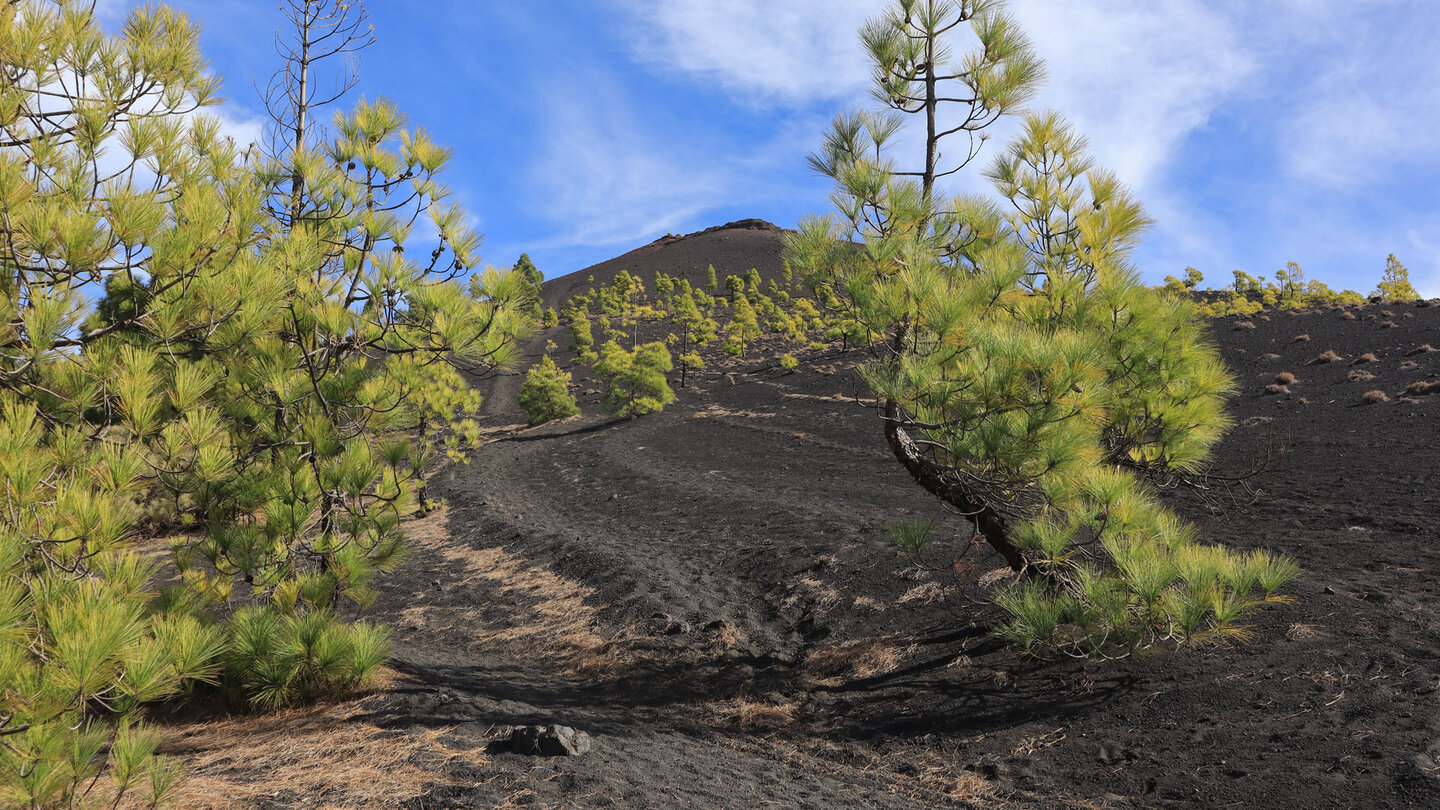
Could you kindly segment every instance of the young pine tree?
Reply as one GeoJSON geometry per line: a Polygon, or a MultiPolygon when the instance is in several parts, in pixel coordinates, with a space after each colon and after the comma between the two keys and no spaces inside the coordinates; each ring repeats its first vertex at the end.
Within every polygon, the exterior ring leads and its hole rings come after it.
{"type": "Polygon", "coordinates": [[[1411,284],[1407,268],[1397,260],[1394,254],[1389,254],[1386,261],[1386,265],[1382,279],[1379,283],[1376,291],[1372,292],[1371,296],[1380,298],[1386,301],[1411,301],[1420,298],[1419,294],[1411,284]]]}
{"type": "Polygon", "coordinates": [[[533,317],[536,322],[540,322],[543,318],[542,287],[544,276],[534,264],[527,253],[522,253],[512,269],[524,279],[524,301],[520,306],[533,317]]]}
{"type": "Polygon", "coordinates": [[[660,410],[676,398],[665,376],[673,367],[669,350],[660,342],[642,344],[633,351],[627,351],[612,339],[603,346],[594,369],[596,377],[606,383],[603,407],[613,415],[631,418],[660,410]]]}
{"type": "Polygon", "coordinates": [[[742,294],[736,294],[732,307],[732,317],[726,328],[727,338],[725,351],[744,357],[750,343],[761,335],[761,329],[756,314],[747,297],[742,294]]]}
{"type": "Polygon", "coordinates": [[[525,410],[531,425],[538,425],[548,421],[564,418],[578,414],[579,408],[570,390],[571,374],[560,370],[547,353],[540,363],[530,370],[521,386],[519,397],[520,406],[525,410]]]}
{"type": "Polygon", "coordinates": [[[902,125],[897,117],[868,113],[840,116],[811,164],[836,180],[839,217],[808,218],[786,245],[790,263],[845,304],[866,332],[884,335],[883,357],[863,367],[864,378],[880,400],[889,449],[920,486],[958,510],[1022,578],[995,598],[1010,617],[1000,632],[1031,653],[1099,654],[1171,638],[1194,642],[1245,635],[1237,619],[1269,598],[1296,569],[1283,558],[1198,544],[1193,531],[1160,505],[1146,481],[1181,482],[1201,473],[1211,447],[1228,424],[1222,402],[1234,386],[1188,302],[1142,286],[1128,257],[1149,219],[1120,182],[1089,159],[1083,139],[1055,114],[1026,116],[1022,131],[986,173],[1009,207],[974,198],[942,198],[935,183],[975,155],[962,146],[958,165],[940,165],[941,140],[954,134],[973,138],[996,117],[1017,110],[1036,84],[1042,69],[1019,29],[997,4],[899,0],[862,31],[876,77],[875,95],[900,113],[921,116],[927,127],[923,153],[915,164],[899,164],[887,146],[902,125]],[[946,40],[967,30],[981,45],[959,57],[946,40]],[[937,112],[949,105],[956,129],[937,131],[937,112]]]}
{"type": "Polygon", "coordinates": [[[717,326],[713,320],[703,314],[687,281],[682,281],[672,297],[669,310],[671,319],[678,331],[673,334],[673,342],[681,352],[676,358],[680,371],[680,388],[686,388],[689,374],[693,371],[704,368],[704,361],[698,350],[716,338],[717,326]]]}
{"type": "Polygon", "coordinates": [[[594,340],[590,318],[583,314],[577,314],[571,321],[569,328],[572,336],[572,347],[576,354],[576,363],[593,363],[596,358],[594,350],[594,340]]]}

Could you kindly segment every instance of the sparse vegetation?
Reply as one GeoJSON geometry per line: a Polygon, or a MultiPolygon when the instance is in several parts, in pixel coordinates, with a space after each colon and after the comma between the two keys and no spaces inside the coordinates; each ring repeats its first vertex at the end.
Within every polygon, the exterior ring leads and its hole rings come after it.
{"type": "Polygon", "coordinates": [[[1384,391],[1378,390],[1371,390],[1366,392],[1362,396],[1362,401],[1367,404],[1376,404],[1389,401],[1389,397],[1384,391]]]}
{"type": "Polygon", "coordinates": [[[1310,365],[1319,365],[1340,362],[1343,358],[1333,350],[1327,350],[1309,362],[1310,365]]]}

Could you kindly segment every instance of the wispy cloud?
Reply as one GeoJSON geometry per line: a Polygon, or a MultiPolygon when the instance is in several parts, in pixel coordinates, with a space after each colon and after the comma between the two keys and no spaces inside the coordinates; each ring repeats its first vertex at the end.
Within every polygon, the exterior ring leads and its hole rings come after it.
{"type": "Polygon", "coordinates": [[[754,0],[614,0],[616,6],[630,19],[625,29],[636,59],[665,69],[697,74],[748,102],[796,103],[852,95],[866,78],[866,68],[856,59],[858,26],[879,8],[873,0],[794,0],[784,3],[754,0]]]}
{"type": "Polygon", "coordinates": [[[653,117],[641,116],[623,95],[603,91],[555,88],[554,103],[547,105],[542,115],[543,141],[532,177],[536,184],[534,202],[542,204],[548,218],[562,225],[554,241],[603,246],[629,243],[677,228],[702,212],[723,203],[730,187],[724,170],[695,153],[695,146],[680,139],[667,138],[653,117]]]}

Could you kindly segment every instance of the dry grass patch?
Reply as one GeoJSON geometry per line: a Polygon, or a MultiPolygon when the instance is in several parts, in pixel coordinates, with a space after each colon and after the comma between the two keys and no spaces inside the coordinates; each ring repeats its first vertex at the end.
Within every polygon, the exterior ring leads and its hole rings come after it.
{"type": "Polygon", "coordinates": [[[447,781],[437,766],[459,760],[482,766],[488,761],[482,749],[455,750],[442,743],[448,728],[429,729],[413,734],[399,734],[353,718],[366,712],[365,699],[285,710],[258,716],[246,716],[153,726],[165,736],[160,751],[184,760],[188,771],[173,796],[173,807],[193,810],[269,806],[267,799],[298,793],[311,808],[361,808],[392,807],[409,798],[424,794],[430,785],[447,781]]]}
{"type": "Polygon", "coordinates": [[[1412,396],[1423,396],[1433,394],[1440,393],[1440,381],[1433,381],[1421,380],[1412,383],[1405,388],[1405,393],[1412,396]]]}
{"type": "Polygon", "coordinates": [[[1300,334],[1293,338],[1292,342],[1307,342],[1311,339],[1310,335],[1306,334],[1300,334]]]}
{"type": "Polygon", "coordinates": [[[1372,352],[1367,352],[1360,355],[1353,361],[1352,365],[1378,362],[1378,356],[1372,352]]]}
{"type": "Polygon", "coordinates": [[[1357,319],[1357,316],[1352,312],[1347,310],[1341,312],[1340,318],[1348,321],[1357,319]]]}
{"type": "Polygon", "coordinates": [[[802,670],[806,677],[820,685],[838,685],[848,678],[866,679],[893,672],[917,647],[912,644],[897,644],[887,639],[861,639],[840,644],[824,646],[810,653],[805,659],[802,670]]]}
{"type": "Polygon", "coordinates": [[[1379,325],[1380,328],[1396,328],[1397,324],[1391,320],[1384,320],[1379,325]]]}
{"type": "Polygon", "coordinates": [[[1252,330],[1256,328],[1255,324],[1253,322],[1245,321],[1235,322],[1233,329],[1235,331],[1248,330],[1252,330]]]}
{"type": "Polygon", "coordinates": [[[1352,369],[1347,374],[1347,380],[1353,382],[1359,382],[1374,380],[1377,376],[1367,370],[1359,369],[1352,369]]]}
{"type": "Polygon", "coordinates": [[[774,417],[776,413],[765,413],[750,411],[739,411],[727,409],[720,406],[712,404],[701,410],[696,411],[693,415],[694,418],[718,418],[722,417],[743,418],[767,418],[774,417]]]}
{"type": "Polygon", "coordinates": [[[798,706],[793,702],[766,702],[746,700],[733,700],[711,706],[711,712],[719,722],[746,730],[777,729],[794,723],[798,706]]]}
{"type": "Polygon", "coordinates": [[[791,587],[789,595],[782,601],[782,606],[789,608],[808,600],[816,607],[822,609],[831,609],[840,603],[841,596],[838,590],[827,586],[821,581],[812,577],[804,577],[791,587]]]}
{"type": "Polygon", "coordinates": [[[614,642],[597,633],[599,608],[586,603],[595,590],[512,553],[502,547],[472,548],[453,538],[444,530],[443,510],[411,525],[409,534],[415,546],[434,551],[451,564],[458,577],[457,585],[481,590],[476,603],[509,605],[505,626],[491,626],[478,611],[434,611],[418,605],[402,611],[400,622],[424,626],[438,613],[443,613],[450,625],[439,629],[451,629],[458,622],[463,622],[471,644],[517,644],[526,655],[538,654],[550,657],[588,675],[600,675],[625,666],[618,658],[614,642]]]}
{"type": "Polygon", "coordinates": [[[1288,394],[1289,390],[1287,386],[1277,383],[1273,383],[1266,386],[1264,390],[1264,395],[1273,395],[1288,394]]]}
{"type": "Polygon", "coordinates": [[[1310,365],[1326,364],[1339,362],[1343,359],[1339,354],[1332,350],[1327,350],[1309,362],[1310,365]]]}
{"type": "Polygon", "coordinates": [[[1407,353],[1407,356],[1413,356],[1437,352],[1437,349],[1430,344],[1426,343],[1407,353]]]}
{"type": "Polygon", "coordinates": [[[871,597],[862,595],[855,598],[851,607],[868,609],[878,612],[882,612],[886,609],[886,605],[882,602],[871,597]]]}
{"type": "Polygon", "coordinates": [[[1290,372],[1282,372],[1277,374],[1273,382],[1278,385],[1289,385],[1295,383],[1297,380],[1296,376],[1290,372]]]}
{"type": "Polygon", "coordinates": [[[1388,396],[1385,392],[1378,390],[1366,391],[1362,396],[1362,401],[1366,404],[1376,404],[1385,402],[1389,400],[1388,396]]]}
{"type": "Polygon", "coordinates": [[[921,584],[911,588],[896,601],[900,604],[905,604],[911,602],[920,602],[924,604],[930,604],[944,599],[953,589],[944,587],[940,583],[932,581],[921,584]]]}

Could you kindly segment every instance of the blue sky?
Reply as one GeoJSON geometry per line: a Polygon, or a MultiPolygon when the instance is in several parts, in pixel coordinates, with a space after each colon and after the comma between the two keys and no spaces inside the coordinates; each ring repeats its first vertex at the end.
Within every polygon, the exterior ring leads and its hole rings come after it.
{"type": "MultiPolygon", "coordinates": [[[[884,4],[874,0],[373,0],[367,4],[379,41],[362,54],[360,93],[390,97],[455,153],[447,181],[486,236],[485,260],[506,265],[526,250],[549,278],[571,272],[672,232],[688,232],[743,217],[760,217],[790,228],[802,215],[827,211],[829,183],[810,174],[804,160],[833,114],[868,104],[855,31],[884,4]]],[[[1136,259],[1153,282],[1193,264],[1218,286],[1237,268],[1268,277],[1290,260],[1334,287],[1372,290],[1391,251],[1410,268],[1413,283],[1427,296],[1440,296],[1440,96],[1440,2],[1421,0],[1012,0],[1010,7],[1046,61],[1051,77],[1034,106],[1059,109],[1088,136],[1093,154],[1133,186],[1157,222],[1136,259]]],[[[280,19],[274,0],[171,0],[204,24],[203,52],[225,79],[228,102],[219,114],[239,139],[259,131],[257,86],[279,65],[270,42],[280,19]]],[[[982,190],[976,164],[953,190],[982,190]]],[[[1001,129],[980,163],[1009,133],[1001,129]]],[[[111,14],[127,3],[104,0],[111,14]]]]}

